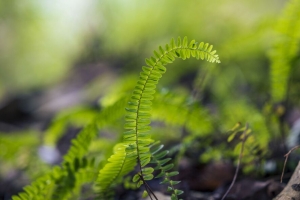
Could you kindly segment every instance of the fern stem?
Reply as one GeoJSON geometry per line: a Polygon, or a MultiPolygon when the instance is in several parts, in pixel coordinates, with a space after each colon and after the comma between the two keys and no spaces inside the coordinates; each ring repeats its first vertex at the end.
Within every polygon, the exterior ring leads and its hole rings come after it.
{"type": "Polygon", "coordinates": [[[149,196],[151,199],[152,200],[152,198],[150,194],[152,194],[155,199],[158,200],[158,199],[154,193],[151,188],[148,184],[143,178],[142,176],[142,179],[145,185],[145,187],[149,195],[149,196]]]}

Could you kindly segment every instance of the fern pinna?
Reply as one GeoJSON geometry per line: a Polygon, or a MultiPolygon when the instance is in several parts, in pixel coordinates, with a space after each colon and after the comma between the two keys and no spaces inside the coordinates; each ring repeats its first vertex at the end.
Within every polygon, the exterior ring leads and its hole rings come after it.
{"type": "MultiPolygon", "coordinates": [[[[104,193],[109,190],[109,188],[117,179],[122,177],[131,171],[137,163],[138,165],[139,171],[138,175],[142,181],[138,181],[138,186],[153,178],[152,171],[154,170],[144,167],[151,161],[152,155],[150,151],[150,146],[153,142],[149,133],[150,129],[150,114],[156,86],[159,80],[166,71],[165,65],[173,62],[176,58],[180,58],[184,60],[191,57],[211,62],[221,63],[215,50],[212,51],[213,46],[202,42],[199,44],[194,40],[188,42],[187,36],[182,39],[178,36],[177,43],[173,39],[164,48],[160,46],[158,51],[154,51],[154,56],[146,60],[146,66],[142,66],[142,71],[128,104],[126,111],[127,113],[125,117],[125,131],[123,134],[123,143],[119,144],[115,154],[110,157],[109,161],[100,172],[96,184],[99,188],[100,193],[104,193]]],[[[177,194],[181,194],[175,192],[171,199],[177,199],[177,194]]]]}

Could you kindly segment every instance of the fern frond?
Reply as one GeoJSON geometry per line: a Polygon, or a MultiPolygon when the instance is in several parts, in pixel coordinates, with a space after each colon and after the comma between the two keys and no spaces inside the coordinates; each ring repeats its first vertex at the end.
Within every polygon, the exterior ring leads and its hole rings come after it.
{"type": "MultiPolygon", "coordinates": [[[[94,138],[95,138],[98,132],[98,130],[95,123],[90,123],[92,124],[87,125],[78,135],[75,139],[72,140],[72,145],[69,150],[67,154],[64,156],[63,165],[67,175],[61,176],[62,180],[58,182],[61,184],[65,183],[64,188],[64,192],[56,192],[59,196],[58,200],[59,199],[66,199],[71,195],[70,192],[74,190],[76,185],[75,186],[76,181],[71,181],[77,177],[78,175],[78,166],[76,166],[76,164],[77,158],[81,158],[81,157],[85,156],[88,151],[89,146],[94,138]],[[73,163],[74,161],[74,166],[75,166],[73,170],[69,167],[69,163],[73,163]],[[68,188],[65,186],[69,186],[69,190],[65,189],[68,188]]],[[[111,109],[115,109],[115,107],[113,106],[109,106],[108,108],[103,110],[98,116],[98,119],[100,119],[110,113],[111,109]]],[[[106,123],[102,122],[105,120],[98,120],[98,125],[99,126],[104,126],[106,123]]],[[[115,115],[110,115],[113,116],[107,119],[106,118],[106,122],[110,119],[114,119],[115,115]]],[[[121,103],[122,105],[122,100],[121,103]]]]}
{"type": "Polygon", "coordinates": [[[149,134],[150,126],[150,112],[152,108],[152,99],[153,101],[156,86],[159,80],[166,71],[165,65],[174,61],[178,57],[184,60],[187,58],[193,57],[204,60],[205,59],[210,62],[214,62],[219,63],[220,61],[218,55],[215,55],[216,51],[212,51],[213,46],[202,42],[197,47],[197,43],[193,40],[189,43],[186,36],[182,41],[179,36],[176,43],[173,38],[170,43],[166,45],[165,50],[160,46],[158,52],[154,51],[155,56],[145,60],[147,66],[142,66],[142,71],[139,79],[131,97],[128,103],[125,127],[127,130],[124,134],[124,142],[136,146],[136,154],[138,162],[141,168],[147,165],[150,161],[149,145],[150,145],[152,141],[149,134]]]}
{"type": "Polygon", "coordinates": [[[50,199],[51,192],[55,187],[55,181],[62,176],[61,168],[57,166],[52,169],[52,171],[45,175],[39,178],[29,185],[24,187],[24,192],[21,192],[17,195],[15,195],[11,198],[14,200],[31,200],[46,199],[50,199]]]}
{"type": "Polygon", "coordinates": [[[279,38],[275,44],[273,49],[270,54],[271,66],[270,70],[271,82],[271,90],[272,100],[275,102],[279,102],[284,100],[286,96],[288,84],[288,80],[290,75],[291,68],[291,64],[292,60],[296,57],[299,51],[300,27],[300,1],[296,0],[291,0],[287,5],[278,23],[277,30],[279,38]]]}
{"type": "Polygon", "coordinates": [[[76,158],[70,163],[66,163],[61,167],[57,166],[52,169],[52,171],[36,180],[31,185],[24,187],[24,191],[12,197],[13,200],[27,200],[54,199],[69,199],[73,195],[79,194],[82,184],[88,183],[92,181],[95,174],[94,169],[94,161],[86,158],[80,159],[76,158]],[[84,179],[82,177],[84,173],[84,179]]]}
{"type": "Polygon", "coordinates": [[[114,154],[108,159],[108,163],[104,166],[104,168],[100,170],[99,175],[96,181],[96,189],[99,193],[99,196],[103,198],[104,199],[110,199],[111,191],[110,193],[109,188],[111,188],[112,184],[116,182],[118,178],[123,176],[133,170],[136,164],[136,157],[131,155],[131,154],[126,153],[126,149],[131,147],[125,144],[121,143],[118,143],[114,148],[114,154]]]}
{"type": "MultiPolygon", "coordinates": [[[[88,147],[92,140],[98,132],[96,125],[92,124],[85,127],[72,142],[74,144],[70,148],[68,152],[64,157],[63,164],[63,168],[55,167],[52,172],[44,176],[33,183],[31,185],[24,188],[25,192],[19,193],[19,197],[15,196],[14,199],[22,198],[22,200],[37,199],[52,199],[45,196],[50,195],[52,190],[55,189],[59,179],[65,179],[69,180],[75,177],[78,167],[75,167],[76,170],[71,171],[70,164],[76,166],[77,159],[79,158],[81,159],[87,153],[88,147]],[[45,193],[46,190],[49,193],[45,193]]],[[[75,180],[71,181],[68,181],[68,187],[65,187],[63,194],[60,195],[65,196],[74,188],[75,180]]],[[[61,183],[61,181],[58,182],[61,183]]],[[[62,199],[64,198],[59,198],[62,199]]]]}
{"type": "MultiPolygon", "coordinates": [[[[89,182],[93,177],[90,176],[91,172],[89,165],[85,165],[83,160],[82,162],[83,166],[79,168],[71,168],[66,166],[75,166],[78,161],[85,156],[92,141],[98,133],[96,125],[101,128],[120,118],[124,113],[124,109],[123,109],[128,101],[127,98],[122,98],[114,104],[103,109],[99,114],[95,115],[88,110],[81,109],[65,113],[60,117],[58,119],[59,126],[66,126],[70,122],[76,121],[79,116],[77,116],[78,112],[92,114],[93,116],[89,115],[88,122],[92,116],[96,119],[84,128],[82,130],[72,142],[72,145],[67,153],[64,157],[62,168],[58,167],[54,167],[52,171],[33,182],[32,184],[24,188],[25,192],[22,192],[12,198],[17,199],[28,200],[31,199],[50,199],[53,192],[58,185],[64,184],[69,186],[63,192],[59,191],[55,195],[59,195],[60,199],[65,199],[73,193],[78,190],[79,185],[89,182]],[[70,181],[72,178],[76,178],[74,182],[70,181]],[[75,112],[75,115],[71,115],[75,112]],[[85,173],[84,178],[82,178],[85,173]]],[[[56,139],[60,134],[60,128],[55,131],[47,132],[49,140],[45,140],[51,142],[56,141],[56,139]]],[[[85,119],[86,123],[88,123],[85,119]]]]}
{"type": "Polygon", "coordinates": [[[155,170],[161,170],[160,174],[159,174],[154,178],[163,178],[163,181],[159,184],[168,184],[168,192],[170,192],[172,193],[171,198],[173,200],[178,200],[178,196],[184,193],[183,192],[183,191],[177,189],[176,190],[174,186],[179,183],[181,182],[179,181],[175,181],[171,180],[171,177],[178,175],[180,173],[178,171],[174,171],[170,172],[171,169],[173,168],[174,164],[168,164],[168,162],[172,159],[170,158],[165,158],[165,156],[170,152],[166,150],[162,151],[163,145],[161,145],[154,147],[152,146],[153,149],[151,149],[151,163],[156,164],[155,170]]]}
{"type": "Polygon", "coordinates": [[[217,54],[216,56],[216,51],[212,51],[213,46],[202,42],[199,45],[193,40],[189,43],[186,36],[182,41],[180,37],[178,37],[176,45],[174,39],[168,44],[164,48],[160,46],[158,51],[154,51],[154,56],[145,60],[146,66],[142,66],[142,71],[126,108],[125,125],[125,131],[123,134],[123,143],[127,145],[127,148],[123,147],[112,156],[109,163],[105,166],[103,171],[99,173],[99,178],[97,182],[99,183],[101,189],[101,184],[100,180],[103,179],[105,180],[101,190],[104,190],[117,179],[117,176],[125,175],[123,172],[128,170],[123,170],[124,165],[119,163],[127,163],[127,159],[130,159],[131,167],[134,160],[136,160],[140,169],[141,176],[144,177],[143,170],[142,168],[146,166],[151,160],[151,155],[149,147],[153,141],[149,133],[151,128],[149,125],[151,121],[150,116],[151,118],[152,101],[154,98],[155,89],[159,80],[166,71],[165,65],[172,62],[178,57],[184,60],[187,58],[194,57],[197,59],[205,60],[212,62],[221,63],[217,54]],[[111,171],[108,166],[113,166],[115,171],[111,171]],[[112,177],[112,173],[118,175],[112,177]]]}
{"type": "Polygon", "coordinates": [[[72,199],[80,194],[82,185],[93,181],[96,174],[94,168],[94,159],[88,159],[84,157],[82,159],[76,158],[74,159],[72,163],[65,163],[62,168],[62,175],[58,180],[57,178],[56,183],[55,190],[53,191],[51,199],[56,199],[65,200],[72,199]]]}
{"type": "Polygon", "coordinates": [[[81,158],[87,153],[89,146],[92,141],[96,136],[98,134],[98,130],[95,125],[96,124],[91,124],[87,126],[77,135],[77,137],[76,138],[72,140],[72,145],[69,150],[68,152],[64,157],[63,164],[72,162],[76,158],[81,158]]]}

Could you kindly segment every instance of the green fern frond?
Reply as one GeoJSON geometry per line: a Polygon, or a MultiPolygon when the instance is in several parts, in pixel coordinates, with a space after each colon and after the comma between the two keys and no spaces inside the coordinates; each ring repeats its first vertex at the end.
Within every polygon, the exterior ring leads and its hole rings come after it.
{"type": "Polygon", "coordinates": [[[185,36],[182,41],[180,37],[178,37],[176,45],[174,39],[171,40],[171,43],[166,45],[165,50],[160,46],[158,51],[154,51],[155,56],[145,60],[147,65],[148,66],[143,66],[139,79],[126,109],[127,111],[125,127],[127,130],[124,134],[124,142],[135,146],[136,150],[135,152],[140,169],[141,176],[143,177],[143,172],[142,168],[146,166],[150,162],[151,158],[149,147],[152,141],[149,134],[150,126],[150,112],[152,108],[152,101],[154,98],[155,89],[159,80],[166,71],[165,65],[174,61],[176,57],[182,58],[184,60],[187,58],[193,57],[204,60],[205,59],[210,62],[220,63],[219,57],[215,53],[217,52],[212,50],[213,46],[202,42],[198,46],[194,39],[190,43],[185,36]]]}
{"type": "MultiPolygon", "coordinates": [[[[72,142],[74,144],[70,148],[68,152],[64,157],[63,164],[63,168],[55,167],[52,172],[44,176],[33,183],[31,185],[24,188],[25,192],[19,193],[19,197],[16,196],[13,198],[16,200],[20,198],[23,200],[36,199],[51,199],[51,197],[47,197],[45,196],[50,195],[52,190],[55,189],[59,179],[66,177],[68,177],[67,181],[76,175],[78,169],[71,171],[69,167],[72,163],[75,167],[78,158],[83,158],[88,151],[88,147],[92,140],[98,132],[96,125],[92,124],[85,127],[72,142]],[[45,191],[49,191],[46,195],[45,191]]],[[[68,185],[70,190],[66,187],[63,194],[67,194],[75,185],[75,181],[68,181],[68,185]]]]}
{"type": "Polygon", "coordinates": [[[52,194],[52,198],[50,199],[57,199],[64,200],[73,199],[80,194],[82,185],[93,181],[96,174],[95,172],[94,165],[94,159],[88,159],[84,157],[85,158],[79,159],[80,158],[75,158],[72,163],[65,163],[62,168],[62,176],[54,182],[56,182],[56,184],[55,189],[52,194]]]}
{"type": "Polygon", "coordinates": [[[155,170],[160,170],[160,174],[159,174],[154,178],[163,178],[163,181],[159,184],[168,184],[168,192],[172,192],[171,199],[174,200],[178,200],[178,196],[182,194],[184,192],[175,188],[174,186],[181,182],[179,181],[175,181],[171,180],[171,177],[178,175],[180,173],[177,171],[169,171],[173,168],[174,164],[168,164],[168,162],[172,159],[170,158],[165,158],[165,156],[170,152],[166,150],[162,151],[163,145],[160,145],[155,147],[152,146],[151,151],[151,163],[156,164],[155,170]]]}
{"type": "Polygon", "coordinates": [[[29,185],[24,187],[24,192],[19,193],[19,194],[12,197],[13,200],[31,200],[46,199],[50,199],[51,192],[55,187],[55,180],[59,179],[62,175],[61,168],[57,166],[52,169],[52,171],[45,175],[39,178],[29,185]]]}
{"type": "Polygon", "coordinates": [[[275,102],[279,102],[284,100],[286,96],[288,84],[288,80],[290,75],[291,68],[291,64],[292,60],[296,57],[299,51],[300,27],[300,1],[296,0],[291,0],[287,5],[279,21],[277,28],[278,36],[278,40],[275,44],[273,49],[270,54],[271,66],[270,70],[271,82],[271,90],[272,100],[275,102]]]}
{"type": "Polygon", "coordinates": [[[110,193],[109,188],[111,188],[112,184],[116,182],[118,178],[123,176],[133,170],[136,164],[136,156],[131,154],[126,153],[126,149],[131,148],[131,147],[125,144],[121,143],[118,143],[114,148],[114,154],[108,159],[108,163],[104,166],[104,168],[100,170],[99,175],[96,181],[96,189],[99,193],[99,196],[105,199],[110,199],[111,191],[110,193]]]}
{"type": "MultiPolygon", "coordinates": [[[[54,192],[54,195],[52,199],[66,199],[70,198],[76,189],[76,182],[82,181],[84,179],[78,179],[79,175],[79,169],[88,167],[86,161],[80,162],[80,158],[84,158],[88,151],[90,145],[92,141],[96,136],[98,134],[98,130],[95,123],[91,123],[84,128],[77,136],[76,138],[72,140],[72,144],[68,152],[64,157],[62,165],[63,165],[62,171],[63,175],[61,176],[59,181],[56,181],[57,184],[56,187],[59,191],[54,192]],[[64,188],[63,190],[59,190],[59,188],[64,188]]],[[[90,172],[90,169],[84,169],[87,170],[90,172]]],[[[77,191],[78,193],[78,186],[77,191]]],[[[81,172],[82,174],[82,169],[81,172]]]]}
{"type": "Polygon", "coordinates": [[[201,42],[198,47],[196,43],[193,39],[189,44],[186,36],[182,41],[180,37],[178,37],[176,45],[174,39],[171,40],[171,43],[166,45],[165,50],[160,46],[158,51],[154,51],[155,57],[152,57],[146,60],[147,67],[143,65],[138,82],[128,103],[127,111],[125,127],[126,131],[124,133],[124,142],[135,146],[138,160],[143,168],[150,160],[149,146],[152,141],[148,133],[150,129],[150,112],[152,108],[152,99],[153,101],[156,86],[159,80],[166,71],[165,65],[174,61],[177,56],[184,60],[187,58],[193,57],[204,60],[205,59],[210,62],[220,62],[218,55],[215,55],[216,51],[212,51],[212,45],[201,42]]]}
{"type": "Polygon", "coordinates": [[[51,200],[60,199],[68,199],[74,195],[78,195],[83,184],[91,182],[93,179],[95,174],[94,169],[94,160],[84,158],[80,159],[76,158],[70,163],[66,163],[61,167],[55,166],[52,171],[36,180],[31,185],[24,187],[24,191],[12,197],[13,200],[34,200],[47,199],[51,200]],[[84,178],[81,177],[84,176],[84,178]]]}
{"type": "Polygon", "coordinates": [[[84,156],[88,151],[89,146],[92,141],[96,136],[98,134],[98,130],[94,124],[89,124],[91,125],[86,126],[77,136],[76,138],[72,140],[72,144],[68,152],[64,157],[63,164],[72,162],[76,158],[80,158],[84,156]]]}
{"type": "Polygon", "coordinates": [[[97,181],[104,192],[120,175],[120,177],[124,176],[133,165],[134,160],[137,160],[140,170],[140,175],[145,178],[145,177],[150,178],[143,174],[144,169],[141,169],[149,163],[151,159],[151,155],[149,147],[153,141],[150,136],[149,132],[151,128],[149,125],[151,121],[150,116],[151,118],[152,101],[154,98],[155,89],[159,80],[166,71],[165,65],[172,62],[178,57],[184,60],[191,57],[212,62],[221,63],[217,54],[216,56],[216,50],[212,51],[213,46],[202,42],[198,46],[194,39],[190,43],[185,36],[182,41],[179,36],[176,44],[173,38],[170,43],[165,46],[164,48],[160,46],[158,51],[154,51],[154,57],[145,60],[147,66],[143,66],[140,76],[126,109],[125,124],[125,131],[123,134],[123,143],[128,146],[119,147],[119,150],[113,155],[112,155],[107,165],[100,171],[98,180],[97,181]],[[124,170],[124,163],[130,163],[131,165],[124,170]],[[113,172],[109,167],[113,167],[113,172]]]}
{"type": "MultiPolygon", "coordinates": [[[[82,167],[78,170],[71,169],[67,167],[72,163],[71,165],[75,165],[79,158],[83,158],[87,154],[89,146],[98,133],[96,125],[101,128],[111,123],[117,119],[121,118],[122,115],[124,115],[124,108],[127,102],[128,102],[127,98],[122,98],[113,105],[109,106],[105,108],[98,114],[94,116],[95,120],[84,128],[82,130],[77,136],[76,138],[72,140],[72,144],[68,152],[64,157],[62,168],[58,167],[54,167],[50,173],[45,175],[38,179],[29,186],[24,187],[25,192],[20,193],[12,198],[16,199],[20,199],[24,200],[35,199],[39,200],[42,199],[51,199],[51,195],[57,186],[65,182],[69,182],[69,190],[66,189],[64,192],[59,191],[55,195],[60,195],[60,199],[65,198],[66,200],[70,193],[70,192],[74,193],[78,187],[78,185],[82,185],[83,182],[87,183],[90,178],[91,170],[88,166],[82,167]],[[71,184],[70,179],[71,181],[72,177],[77,180],[71,184]],[[85,174],[85,179],[82,178],[82,174],[85,174]],[[63,182],[56,180],[64,180],[63,182]]],[[[78,113],[78,109],[74,111],[65,113],[59,118],[58,123],[62,126],[66,126],[68,122],[78,119],[77,115],[72,115],[72,113],[78,113]]],[[[47,132],[49,138],[52,138],[48,141],[56,141],[56,139],[60,133],[58,133],[61,129],[57,129],[57,132],[53,131],[47,132]]],[[[80,109],[80,113],[90,113],[90,110],[80,109]]]]}

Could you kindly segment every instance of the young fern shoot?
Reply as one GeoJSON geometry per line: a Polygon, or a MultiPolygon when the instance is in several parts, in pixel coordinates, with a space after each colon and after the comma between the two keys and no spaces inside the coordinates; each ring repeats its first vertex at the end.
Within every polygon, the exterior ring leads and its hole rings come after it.
{"type": "MultiPolygon", "coordinates": [[[[198,45],[195,40],[188,42],[187,36],[182,39],[178,36],[177,44],[173,38],[169,44],[166,44],[165,48],[160,46],[158,51],[154,51],[154,57],[146,59],[146,66],[142,66],[142,71],[126,108],[125,125],[125,131],[123,134],[123,143],[119,144],[122,148],[109,158],[108,162],[100,172],[97,181],[96,180],[100,193],[105,193],[112,184],[120,178],[124,176],[132,170],[137,163],[139,171],[134,180],[140,179],[137,184],[140,186],[147,180],[153,179],[153,169],[146,167],[153,157],[150,150],[150,145],[154,142],[151,138],[150,129],[152,101],[154,98],[155,89],[161,77],[166,71],[165,65],[172,63],[176,58],[180,58],[184,60],[191,57],[212,62],[220,63],[219,57],[213,49],[213,46],[202,42],[198,45]]],[[[158,167],[166,178],[167,170],[169,170],[173,167],[169,164],[165,166],[158,167]],[[166,170],[162,170],[162,168],[169,168],[166,170]]],[[[179,195],[181,193],[172,188],[173,194],[179,195]]]]}

